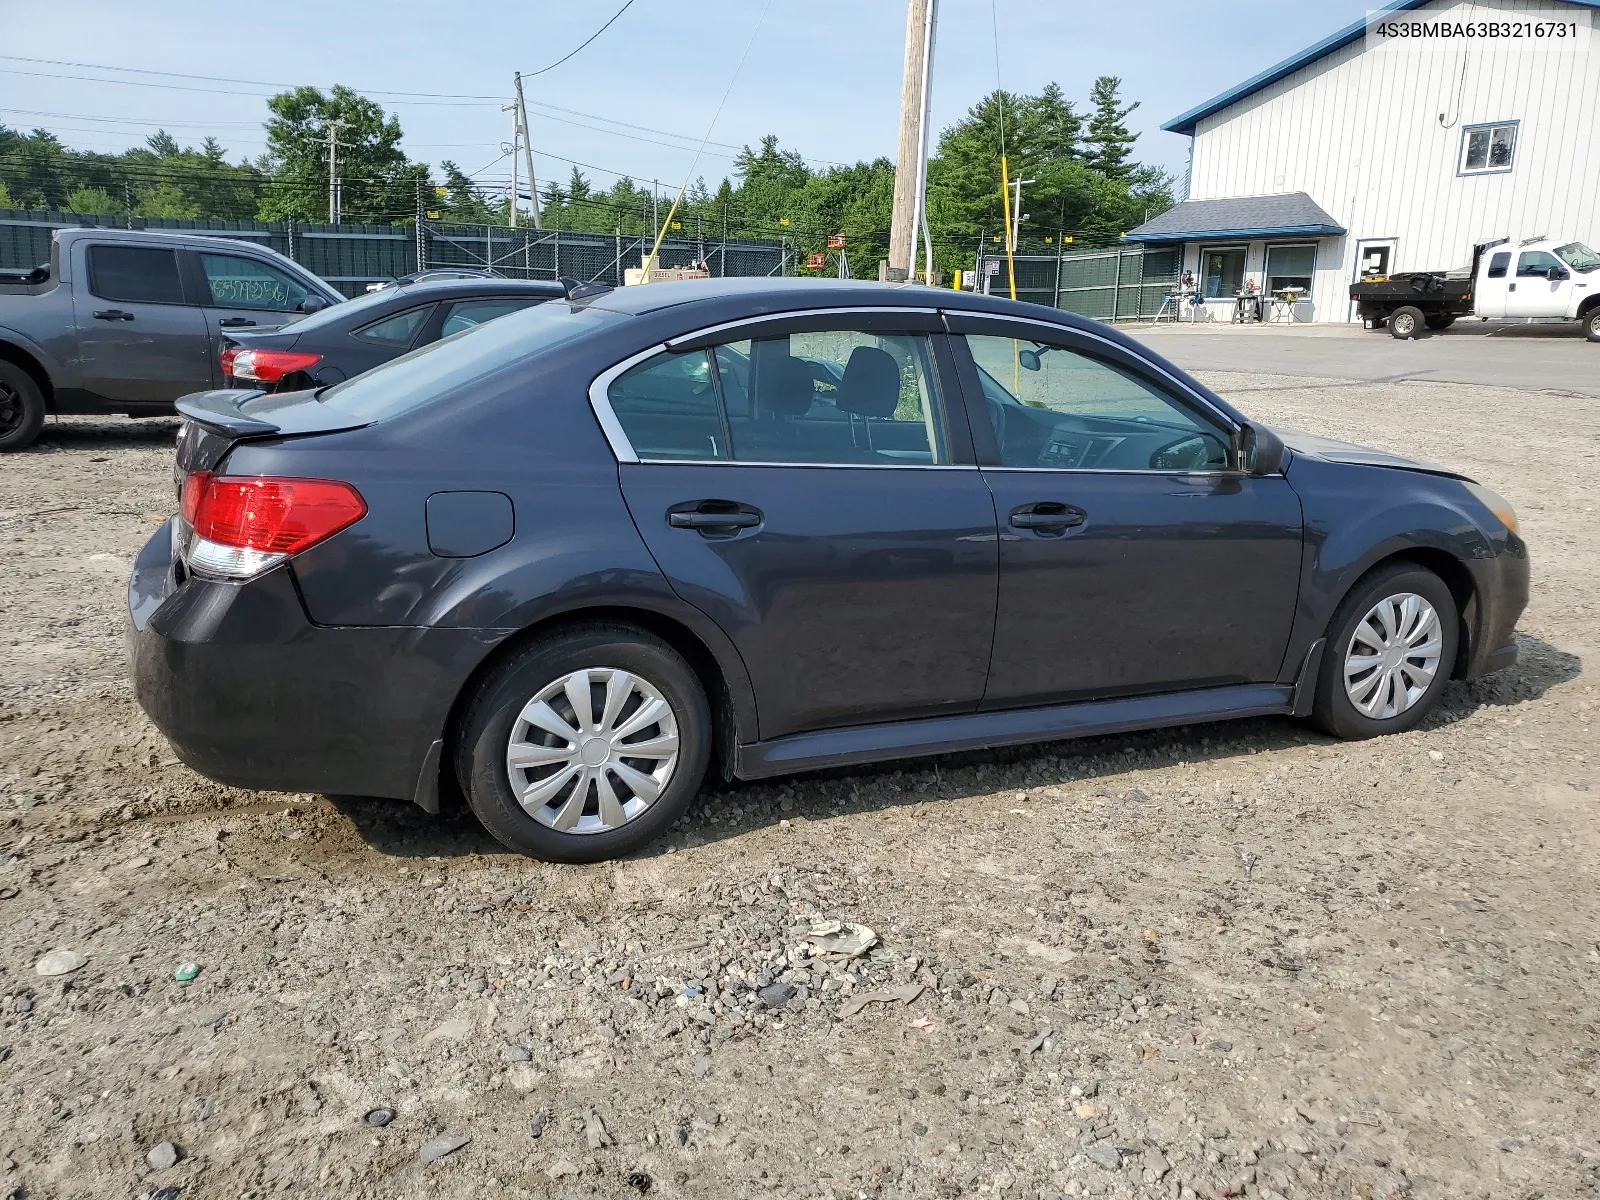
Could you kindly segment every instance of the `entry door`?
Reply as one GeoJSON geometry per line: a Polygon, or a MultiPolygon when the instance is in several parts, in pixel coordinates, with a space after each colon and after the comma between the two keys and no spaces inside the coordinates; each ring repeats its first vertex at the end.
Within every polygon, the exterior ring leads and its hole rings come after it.
{"type": "Polygon", "coordinates": [[[1523,250],[1518,253],[1515,276],[1510,282],[1506,304],[1506,317],[1549,317],[1564,316],[1569,310],[1573,285],[1570,270],[1551,253],[1541,250],[1523,250]],[[1558,279],[1549,279],[1550,271],[1558,272],[1558,279]]]}
{"type": "Polygon", "coordinates": [[[963,434],[953,437],[934,366],[933,339],[921,333],[867,332],[842,325],[836,329],[770,336],[649,359],[608,384],[606,401],[624,437],[621,486],[638,529],[678,595],[716,621],[738,648],[754,684],[762,739],[809,730],[975,710],[983,694],[994,627],[997,564],[994,507],[963,434]]]}
{"type": "Polygon", "coordinates": [[[199,307],[186,302],[175,250],[108,243],[88,246],[85,259],[87,287],[74,295],[74,313],[84,388],[105,399],[136,405],[168,403],[183,395],[212,387],[212,366],[205,319],[199,307]]]}
{"type": "Polygon", "coordinates": [[[1232,432],[1221,416],[1207,411],[1118,348],[1020,326],[1008,337],[992,324],[967,320],[986,332],[966,335],[969,411],[1000,524],[1000,586],[994,649],[984,708],[1002,708],[1276,679],[1282,667],[1297,595],[1301,551],[1300,501],[1283,477],[1252,478],[1233,469],[1232,432]]]}
{"type": "MultiPolygon", "coordinates": [[[[1357,283],[1367,280],[1387,277],[1394,268],[1393,258],[1397,242],[1393,239],[1374,239],[1359,241],[1356,248],[1356,260],[1351,282],[1357,283]]],[[[1357,320],[1356,304],[1352,300],[1348,320],[1357,320]]]]}

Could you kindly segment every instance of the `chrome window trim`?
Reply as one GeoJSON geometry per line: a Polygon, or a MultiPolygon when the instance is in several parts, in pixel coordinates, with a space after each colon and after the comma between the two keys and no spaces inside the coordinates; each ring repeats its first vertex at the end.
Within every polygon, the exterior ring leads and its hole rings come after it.
{"type": "Polygon", "coordinates": [[[592,382],[589,393],[591,407],[610,446],[619,462],[638,463],[642,461],[632,445],[609,402],[608,391],[610,384],[631,367],[668,350],[667,343],[660,343],[632,355],[602,372],[592,382]]]}
{"type": "MultiPolygon", "coordinates": [[[[892,315],[930,317],[942,323],[942,309],[922,307],[859,306],[846,308],[817,308],[778,312],[749,316],[707,327],[669,339],[664,345],[666,349],[674,349],[680,344],[746,326],[771,324],[791,319],[825,316],[839,316],[843,317],[887,314],[892,315]]],[[[934,331],[907,330],[906,333],[926,336],[934,331]]]]}

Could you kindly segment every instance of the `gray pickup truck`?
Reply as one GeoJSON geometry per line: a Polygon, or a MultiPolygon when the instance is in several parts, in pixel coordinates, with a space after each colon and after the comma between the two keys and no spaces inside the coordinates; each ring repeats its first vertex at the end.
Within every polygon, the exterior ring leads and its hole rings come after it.
{"type": "Polygon", "coordinates": [[[291,260],[261,245],[211,236],[80,227],[54,234],[50,264],[27,272],[0,272],[0,451],[18,450],[35,439],[48,413],[96,413],[144,416],[172,414],[174,401],[184,394],[224,386],[217,356],[232,331],[276,326],[342,301],[341,293],[291,260]]]}

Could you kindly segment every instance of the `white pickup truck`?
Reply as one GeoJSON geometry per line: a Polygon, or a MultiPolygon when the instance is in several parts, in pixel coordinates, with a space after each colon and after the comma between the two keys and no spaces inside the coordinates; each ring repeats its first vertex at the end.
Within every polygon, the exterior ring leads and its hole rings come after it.
{"type": "Polygon", "coordinates": [[[1474,246],[1471,270],[1397,273],[1386,277],[1365,279],[1351,286],[1351,296],[1368,328],[1387,327],[1395,338],[1414,338],[1424,329],[1444,329],[1459,316],[1473,315],[1483,319],[1562,319],[1578,322],[1590,341],[1600,342],[1600,255],[1580,241],[1555,239],[1541,236],[1512,245],[1507,238],[1474,246]]]}

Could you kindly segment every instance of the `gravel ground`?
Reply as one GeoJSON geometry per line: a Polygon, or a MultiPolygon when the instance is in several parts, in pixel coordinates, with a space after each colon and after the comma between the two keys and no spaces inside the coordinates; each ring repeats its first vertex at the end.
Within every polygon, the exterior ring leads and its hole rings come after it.
{"type": "Polygon", "coordinates": [[[926,1197],[1566,1197],[1596,1189],[1597,1146],[1597,837],[1592,685],[1581,668],[1597,641],[1599,419],[1590,400],[1462,386],[1216,375],[1208,380],[1262,418],[1458,464],[1514,501],[1535,557],[1535,586],[1516,669],[1472,685],[1455,684],[1425,729],[1380,741],[1340,745],[1287,720],[1261,720],[733,787],[705,795],[668,842],[629,861],[598,867],[545,866],[504,853],[465,817],[430,818],[402,803],[245,793],[206,782],[180,765],[131,700],[120,646],[124,585],[134,550],[169,511],[172,422],[65,421],[0,466],[0,644],[0,1196],[467,1196],[926,1197]]]}

